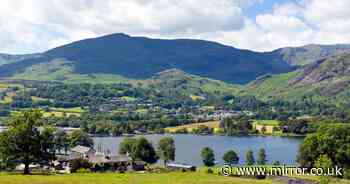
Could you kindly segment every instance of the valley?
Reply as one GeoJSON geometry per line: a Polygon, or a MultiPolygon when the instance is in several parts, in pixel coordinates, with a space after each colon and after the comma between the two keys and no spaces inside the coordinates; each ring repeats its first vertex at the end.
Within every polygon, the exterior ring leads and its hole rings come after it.
{"type": "MultiPolygon", "coordinates": [[[[301,163],[298,149],[313,135],[329,126],[341,129],[348,127],[350,120],[350,89],[350,54],[348,45],[334,45],[330,46],[312,45],[296,48],[284,48],[269,52],[262,53],[238,49],[212,42],[197,40],[164,40],[130,36],[122,34],[115,34],[93,39],[79,41],[50,50],[41,54],[19,56],[9,55],[1,55],[0,72],[0,126],[3,132],[7,132],[7,122],[36,108],[41,115],[39,122],[42,127],[51,127],[69,138],[75,134],[93,138],[92,147],[97,150],[104,149],[116,154],[123,140],[145,137],[151,144],[167,137],[172,137],[178,150],[173,161],[202,166],[199,151],[204,147],[213,148],[217,157],[216,164],[223,164],[224,151],[235,148],[240,158],[241,165],[248,162],[243,153],[251,150],[259,154],[259,148],[266,148],[268,155],[267,164],[282,164],[295,165],[301,163]],[[111,45],[106,49],[102,49],[102,45],[111,45]],[[137,49],[131,52],[130,48],[137,49]]],[[[217,176],[196,171],[183,177],[204,175],[208,180],[203,181],[208,183],[217,176]]],[[[250,180],[233,177],[221,182],[244,182],[250,180]]],[[[124,180],[132,180],[134,175],[127,173],[124,180]]],[[[260,182],[269,183],[275,179],[268,178],[260,182]]],[[[154,180],[163,182],[159,176],[154,176],[154,180]]],[[[11,178],[11,175],[4,174],[5,178],[11,178]]]]}

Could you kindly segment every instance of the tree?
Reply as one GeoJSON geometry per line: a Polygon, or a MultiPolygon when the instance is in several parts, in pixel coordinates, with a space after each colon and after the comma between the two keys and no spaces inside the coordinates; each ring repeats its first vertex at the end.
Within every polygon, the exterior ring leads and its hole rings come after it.
{"type": "Polygon", "coordinates": [[[158,158],[153,146],[146,138],[142,137],[137,140],[137,141],[133,146],[131,155],[134,160],[141,160],[147,163],[148,163],[152,164],[157,162],[158,158]]]}
{"type": "Polygon", "coordinates": [[[56,150],[60,153],[61,153],[63,149],[66,155],[67,154],[69,145],[69,142],[67,134],[64,131],[60,130],[59,130],[55,132],[54,136],[54,140],[56,144],[56,150]]]}
{"type": "Polygon", "coordinates": [[[343,124],[334,124],[332,125],[324,125],[320,126],[315,134],[308,135],[300,146],[298,157],[299,164],[303,167],[314,167],[318,160],[322,157],[328,157],[332,162],[332,166],[336,166],[344,168],[350,168],[350,142],[349,144],[350,136],[350,126],[343,124]]]}
{"type": "Polygon", "coordinates": [[[165,137],[161,139],[158,144],[158,152],[161,159],[163,159],[164,163],[164,166],[166,166],[167,162],[170,161],[174,161],[175,159],[175,147],[174,140],[170,137],[165,137]]]}
{"type": "Polygon", "coordinates": [[[215,156],[214,152],[211,148],[207,147],[206,147],[202,149],[201,154],[202,159],[205,166],[210,167],[215,165],[215,156]]]}
{"type": "Polygon", "coordinates": [[[39,164],[45,162],[50,162],[54,157],[55,149],[54,151],[53,133],[53,129],[43,128],[42,130],[40,121],[42,117],[42,113],[38,110],[29,110],[21,113],[17,113],[11,117],[8,124],[8,130],[1,133],[0,136],[0,154],[2,162],[7,166],[13,165],[15,163],[24,163],[24,174],[30,174],[29,165],[32,164],[39,164]]]}
{"type": "MultiPolygon", "coordinates": [[[[321,155],[317,160],[315,163],[315,165],[317,168],[321,168],[325,171],[327,171],[331,168],[332,168],[333,163],[332,162],[328,156],[326,155],[321,155]]],[[[327,184],[331,181],[330,180],[329,176],[321,176],[320,180],[320,184],[327,184]]]]}
{"type": "Polygon", "coordinates": [[[45,127],[44,129],[40,131],[41,146],[41,150],[42,152],[40,155],[40,159],[39,163],[43,163],[44,164],[49,165],[51,161],[55,159],[56,147],[56,143],[54,138],[54,134],[56,130],[56,128],[50,127],[45,127]]]}
{"type": "Polygon", "coordinates": [[[134,145],[136,144],[137,140],[133,138],[125,138],[119,145],[118,153],[121,154],[131,154],[133,150],[132,150],[134,145]]]}
{"type": "Polygon", "coordinates": [[[80,130],[77,130],[73,132],[72,133],[69,137],[70,146],[71,148],[79,145],[88,147],[92,147],[93,145],[93,141],[91,137],[86,133],[80,130]]]}
{"type": "Polygon", "coordinates": [[[326,155],[322,155],[316,160],[315,165],[317,168],[321,168],[325,171],[326,171],[330,168],[331,168],[333,164],[330,158],[326,155]]]}
{"type": "Polygon", "coordinates": [[[265,165],[267,161],[266,158],[266,152],[264,148],[261,148],[259,151],[257,162],[259,165],[265,165]]]}
{"type": "Polygon", "coordinates": [[[252,150],[248,150],[248,152],[246,154],[246,164],[249,165],[254,165],[255,164],[255,160],[253,151],[252,150]]]}
{"type": "Polygon", "coordinates": [[[225,162],[226,163],[231,164],[233,165],[238,164],[239,158],[237,154],[234,150],[230,150],[224,154],[223,159],[225,162]]]}

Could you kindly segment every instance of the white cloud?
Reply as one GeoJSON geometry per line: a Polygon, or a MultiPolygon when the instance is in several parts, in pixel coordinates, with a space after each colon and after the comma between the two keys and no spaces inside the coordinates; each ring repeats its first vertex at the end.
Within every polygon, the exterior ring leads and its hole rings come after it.
{"type": "Polygon", "coordinates": [[[217,0],[213,1],[191,0],[108,0],[101,1],[93,0],[5,0],[0,8],[0,31],[7,32],[7,36],[0,35],[0,42],[4,44],[0,48],[1,51],[27,52],[34,50],[44,50],[52,46],[83,38],[96,36],[118,32],[125,32],[131,34],[140,34],[161,36],[176,35],[192,36],[209,32],[237,30],[243,28],[244,24],[242,12],[242,8],[251,5],[244,3],[238,3],[239,0],[217,0]],[[26,44],[23,45],[21,37],[25,37],[26,42],[32,42],[33,46],[27,48],[26,44]],[[11,42],[8,42],[8,38],[12,38],[11,42]],[[40,43],[34,43],[41,39],[40,43]]]}
{"type": "Polygon", "coordinates": [[[318,44],[327,44],[350,43],[350,13],[349,9],[350,5],[350,0],[338,0],[330,2],[329,0],[303,0],[299,2],[289,2],[282,4],[275,4],[273,10],[268,13],[258,15],[256,18],[255,23],[247,23],[245,28],[239,32],[230,33],[231,37],[225,37],[228,39],[237,40],[237,37],[242,37],[239,42],[235,41],[230,42],[242,48],[264,51],[272,50],[278,48],[290,46],[300,46],[313,43],[318,44]],[[249,36],[254,38],[255,39],[249,38],[249,36]],[[247,43],[240,43],[245,41],[247,43]]]}
{"type": "Polygon", "coordinates": [[[331,33],[335,32],[338,33],[346,33],[350,32],[350,10],[349,12],[350,4],[350,0],[338,0],[334,1],[322,0],[310,0],[306,2],[305,18],[315,26],[322,31],[328,31],[331,33]]]}
{"type": "Polygon", "coordinates": [[[13,53],[24,53],[42,51],[73,41],[118,32],[123,32],[133,35],[166,38],[192,38],[213,40],[240,48],[265,51],[287,46],[299,46],[311,43],[331,44],[336,43],[350,43],[350,12],[348,8],[350,4],[350,0],[338,0],[330,2],[326,0],[313,0],[283,1],[286,3],[276,3],[271,10],[266,10],[255,17],[248,17],[245,13],[253,6],[263,2],[263,0],[214,0],[210,1],[196,0],[106,0],[102,1],[92,0],[3,0],[0,9],[0,52],[13,53]]]}
{"type": "Polygon", "coordinates": [[[279,32],[296,32],[305,30],[307,27],[305,23],[301,20],[296,17],[290,16],[279,15],[267,14],[263,14],[265,15],[261,15],[257,16],[256,21],[259,26],[264,30],[266,31],[279,32]]]}

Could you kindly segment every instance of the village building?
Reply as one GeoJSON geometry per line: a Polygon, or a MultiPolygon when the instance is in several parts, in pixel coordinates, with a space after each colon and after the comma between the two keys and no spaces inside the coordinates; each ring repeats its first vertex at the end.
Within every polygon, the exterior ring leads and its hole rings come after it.
{"type": "Polygon", "coordinates": [[[167,163],[167,168],[171,170],[175,170],[188,171],[196,171],[196,166],[182,164],[170,163],[168,165],[167,163]]]}
{"type": "Polygon", "coordinates": [[[81,159],[85,160],[92,165],[91,171],[113,171],[120,170],[118,171],[134,170],[138,171],[140,170],[144,170],[146,163],[141,161],[133,161],[132,158],[126,155],[113,155],[107,152],[99,152],[91,148],[83,146],[76,146],[70,150],[70,155],[57,155],[57,159],[54,163],[55,170],[61,171],[66,173],[70,173],[70,162],[74,160],[81,159]]]}

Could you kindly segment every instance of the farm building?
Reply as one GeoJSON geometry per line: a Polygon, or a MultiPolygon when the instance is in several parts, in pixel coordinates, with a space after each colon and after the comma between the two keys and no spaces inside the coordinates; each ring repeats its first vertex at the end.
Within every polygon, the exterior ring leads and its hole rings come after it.
{"type": "Polygon", "coordinates": [[[72,148],[69,155],[61,155],[57,156],[57,161],[54,162],[55,168],[57,170],[61,170],[66,171],[70,170],[70,162],[74,160],[81,159],[85,160],[92,165],[91,171],[105,171],[109,170],[113,171],[118,170],[144,170],[146,163],[139,161],[133,161],[130,156],[124,155],[113,155],[109,153],[96,152],[93,148],[86,147],[82,146],[77,146],[72,148]]]}
{"type": "Polygon", "coordinates": [[[175,170],[188,171],[196,171],[196,166],[182,164],[170,163],[171,164],[167,164],[167,168],[171,170],[175,170]]]}

